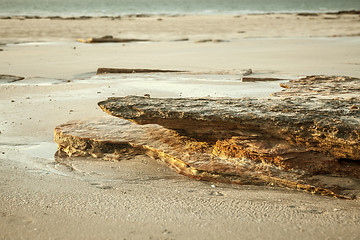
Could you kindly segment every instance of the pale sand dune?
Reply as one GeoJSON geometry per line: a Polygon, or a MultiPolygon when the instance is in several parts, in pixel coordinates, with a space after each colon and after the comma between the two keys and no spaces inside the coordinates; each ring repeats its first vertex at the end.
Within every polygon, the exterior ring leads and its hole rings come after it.
{"type": "Polygon", "coordinates": [[[107,162],[83,160],[59,164],[52,159],[56,148],[52,142],[54,127],[70,120],[107,116],[97,106],[97,102],[112,96],[140,95],[149,94],[154,97],[225,96],[265,96],[279,89],[274,83],[240,83],[242,69],[252,68],[255,76],[267,76],[284,78],[315,74],[360,76],[360,37],[327,37],[333,35],[345,36],[359,34],[360,23],[358,15],[303,17],[293,15],[253,15],[249,16],[205,16],[126,18],[120,20],[102,19],[79,20],[19,19],[0,20],[0,42],[9,43],[0,47],[0,73],[24,76],[25,80],[0,86],[0,239],[251,239],[358,239],[360,235],[360,200],[347,201],[270,187],[240,186],[202,182],[188,179],[145,157],[117,162],[107,162]],[[88,80],[98,67],[145,68],[170,69],[223,74],[197,75],[189,80],[188,75],[140,75],[136,78],[131,75],[122,75],[117,79],[96,78],[88,80]],[[116,44],[86,44],[74,42],[78,38],[109,36],[147,38],[157,42],[116,44]],[[205,39],[221,39],[229,42],[194,43],[205,39]],[[181,38],[190,38],[185,42],[172,42],[181,38]],[[27,44],[12,44],[20,41],[27,44]]]}

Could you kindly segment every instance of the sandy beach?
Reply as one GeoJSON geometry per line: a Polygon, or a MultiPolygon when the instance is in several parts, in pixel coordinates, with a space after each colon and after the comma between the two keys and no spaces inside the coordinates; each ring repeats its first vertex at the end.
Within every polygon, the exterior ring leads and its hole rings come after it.
{"type": "Polygon", "coordinates": [[[56,161],[54,157],[57,147],[53,140],[53,131],[56,126],[74,119],[111,118],[97,107],[97,103],[112,96],[143,95],[148,94],[154,97],[265,97],[280,90],[279,82],[241,82],[243,70],[252,69],[253,77],[270,77],[288,80],[315,74],[360,77],[360,14],[328,14],[322,13],[313,15],[283,14],[243,15],[159,16],[125,16],[120,18],[100,17],[70,19],[13,17],[0,19],[0,75],[24,76],[23,80],[11,82],[7,76],[0,80],[0,239],[254,239],[360,239],[360,200],[343,200],[273,187],[222,184],[192,180],[145,156],[138,156],[116,162],[93,160],[56,161]],[[189,71],[191,73],[154,73],[95,75],[99,67],[166,69],[189,71]],[[144,42],[107,43],[87,44],[76,40],[107,36],[119,38],[132,38],[149,40],[144,42]]]}

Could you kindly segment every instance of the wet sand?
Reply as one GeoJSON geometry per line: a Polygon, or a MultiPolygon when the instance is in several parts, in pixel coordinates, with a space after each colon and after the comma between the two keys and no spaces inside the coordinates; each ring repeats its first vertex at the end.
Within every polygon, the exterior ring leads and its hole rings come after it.
{"type": "Polygon", "coordinates": [[[360,38],[356,36],[360,23],[358,15],[307,17],[292,15],[253,15],[249,16],[191,16],[181,17],[155,16],[144,18],[124,18],[117,20],[95,18],[86,20],[14,19],[0,19],[0,41],[7,44],[0,47],[0,74],[10,74],[26,77],[20,81],[0,84],[0,239],[221,239],[228,238],[256,239],[359,239],[360,200],[347,201],[265,186],[238,186],[196,181],[177,174],[161,164],[142,156],[115,162],[107,162],[85,159],[73,161],[54,161],[56,146],[53,142],[53,128],[70,120],[109,117],[97,107],[97,102],[112,96],[141,95],[148,94],[155,97],[264,97],[279,90],[278,82],[245,83],[240,81],[242,70],[252,68],[254,77],[273,77],[287,79],[313,74],[360,76],[360,38]],[[192,71],[192,74],[160,73],[162,74],[94,75],[98,67],[175,69],[192,71]],[[76,42],[77,38],[101,37],[108,34],[118,37],[149,38],[149,43],[127,43],[87,44],[76,42]],[[196,42],[207,39],[220,39],[226,42],[196,42]],[[187,37],[188,41],[172,41],[187,37]]]}

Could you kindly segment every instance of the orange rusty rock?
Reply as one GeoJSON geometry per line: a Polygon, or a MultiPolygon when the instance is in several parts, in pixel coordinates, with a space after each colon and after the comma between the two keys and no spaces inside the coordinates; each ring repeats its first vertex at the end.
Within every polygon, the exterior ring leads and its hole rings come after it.
{"type": "Polygon", "coordinates": [[[343,198],[351,198],[360,194],[360,112],[350,108],[360,102],[360,79],[348,77],[310,76],[282,84],[287,88],[267,98],[246,98],[242,99],[222,98],[158,99],[131,96],[110,99],[97,103],[102,110],[116,117],[128,120],[137,124],[132,124],[123,120],[80,121],[61,125],[55,129],[55,140],[59,146],[60,155],[72,156],[77,155],[116,159],[133,154],[146,154],[151,157],[162,161],[178,172],[194,179],[241,184],[273,185],[343,198]],[[344,185],[344,178],[359,183],[352,186],[344,185]]]}
{"type": "Polygon", "coordinates": [[[358,105],[354,105],[349,108],[352,110],[358,110],[360,107],[358,105]]]}
{"type": "Polygon", "coordinates": [[[254,155],[248,154],[252,159],[238,153],[236,147],[230,146],[235,151],[231,157],[227,155],[226,147],[221,147],[225,152],[219,152],[220,146],[224,146],[225,140],[221,145],[218,141],[213,145],[182,136],[173,130],[166,129],[158,125],[137,125],[125,120],[113,118],[102,118],[85,121],[74,121],[55,127],[55,141],[59,145],[57,157],[86,157],[101,158],[107,160],[123,160],[138,154],[145,154],[164,163],[179,173],[198,180],[240,184],[249,184],[279,186],[319,194],[332,196],[340,198],[352,198],[340,190],[337,185],[325,185],[314,179],[307,173],[298,169],[284,168],[263,160],[260,155],[257,160],[254,155]]]}

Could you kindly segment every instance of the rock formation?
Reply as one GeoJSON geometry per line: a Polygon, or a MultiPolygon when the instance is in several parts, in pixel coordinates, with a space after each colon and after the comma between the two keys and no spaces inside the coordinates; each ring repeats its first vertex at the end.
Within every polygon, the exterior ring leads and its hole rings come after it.
{"type": "Polygon", "coordinates": [[[120,38],[114,38],[113,36],[107,35],[109,36],[105,36],[98,38],[81,39],[77,39],[78,42],[87,43],[119,43],[136,42],[140,42],[149,41],[151,40],[143,39],[138,39],[120,38]]]}
{"type": "Polygon", "coordinates": [[[23,80],[26,78],[18,76],[10,75],[4,75],[0,74],[0,83],[11,83],[23,80]]]}
{"type": "Polygon", "coordinates": [[[161,99],[138,97],[111,98],[98,104],[100,108],[111,115],[128,120],[140,125],[107,120],[102,123],[80,122],[65,124],[55,129],[55,140],[59,145],[59,153],[70,155],[74,154],[100,156],[107,151],[110,155],[119,152],[146,154],[152,157],[163,161],[180,173],[196,179],[243,184],[268,184],[313,192],[337,197],[350,198],[360,193],[360,112],[359,108],[360,98],[360,79],[348,77],[311,76],[282,84],[284,90],[267,98],[249,98],[237,99],[225,98],[161,99]],[[352,186],[342,184],[345,177],[352,186]],[[99,126],[111,126],[98,132],[99,126]],[[91,134],[83,135],[82,130],[91,134]]]}
{"type": "Polygon", "coordinates": [[[256,77],[242,77],[241,80],[243,82],[254,82],[263,81],[261,82],[267,81],[265,82],[272,81],[285,81],[285,79],[273,78],[266,77],[262,78],[256,77]]]}
{"type": "Polygon", "coordinates": [[[122,74],[141,73],[166,73],[173,72],[171,73],[178,72],[185,72],[187,71],[174,70],[170,70],[152,69],[136,69],[118,68],[98,68],[97,70],[97,74],[114,74],[114,73],[118,74],[122,74]]]}

